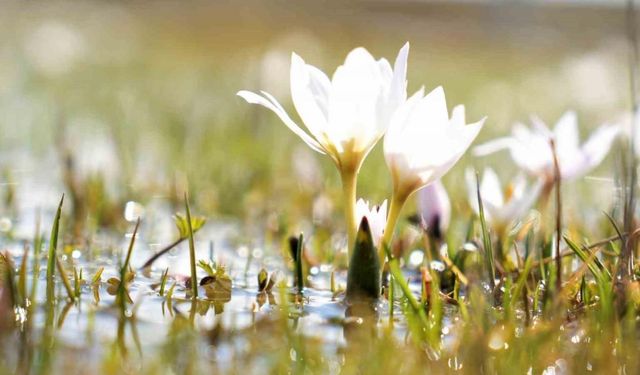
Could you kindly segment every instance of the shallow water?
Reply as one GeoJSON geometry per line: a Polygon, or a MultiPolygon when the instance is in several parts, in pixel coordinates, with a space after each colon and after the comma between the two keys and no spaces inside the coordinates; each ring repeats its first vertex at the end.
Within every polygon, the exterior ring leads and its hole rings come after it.
{"type": "MultiPolygon", "coordinates": [[[[78,363],[78,368],[93,368],[99,365],[112,344],[116,343],[141,359],[157,357],[170,340],[171,327],[177,317],[193,317],[193,324],[201,334],[199,341],[207,356],[215,359],[217,368],[222,370],[233,365],[234,357],[242,354],[245,331],[258,329],[262,321],[268,323],[282,313],[282,296],[293,297],[293,288],[282,293],[275,287],[272,294],[258,293],[257,273],[264,267],[271,274],[276,273],[291,286],[293,282],[292,272],[279,251],[271,244],[239,245],[240,224],[232,222],[209,222],[196,235],[196,259],[211,259],[224,265],[233,282],[230,300],[208,300],[203,287],[199,287],[200,298],[196,307],[188,296],[184,283],[190,273],[187,240],[156,261],[148,271],[137,269],[156,251],[171,241],[165,232],[168,222],[147,211],[133,250],[131,264],[138,271],[128,290],[133,301],[125,315],[134,317],[123,323],[113,295],[107,292],[108,278],[119,277],[119,265],[132,234],[119,235],[111,233],[96,235],[89,246],[57,251],[70,277],[74,268],[81,269],[86,283],[81,286],[81,297],[73,303],[65,299],[66,292],[60,280],[56,283],[58,302],[55,309],[55,338],[59,353],[74,353],[82,358],[78,363]],[[158,287],[163,271],[169,267],[166,289],[176,282],[171,302],[159,295],[158,287]],[[216,327],[235,333],[216,345],[207,344],[207,332],[215,331],[216,327]],[[94,298],[92,286],[88,285],[95,272],[103,266],[98,303],[94,298]]],[[[345,317],[347,308],[342,293],[333,294],[330,290],[331,265],[317,265],[310,268],[302,305],[287,302],[289,318],[296,331],[311,339],[317,339],[326,354],[339,362],[341,349],[346,347],[344,325],[360,325],[362,320],[357,316],[345,317]]],[[[45,307],[46,259],[41,260],[35,314],[30,321],[23,321],[23,331],[15,335],[28,335],[33,339],[41,337],[46,326],[47,312],[45,307]]],[[[0,245],[9,251],[17,268],[21,264],[24,250],[23,239],[16,237],[10,240],[5,238],[0,245]]],[[[395,335],[402,340],[406,335],[406,323],[401,313],[395,313],[395,335]]],[[[11,351],[21,352],[27,348],[13,347],[6,353],[5,366],[13,369],[20,358],[11,351]]],[[[388,305],[380,300],[376,314],[381,326],[386,325],[388,320],[388,305]]],[[[338,269],[335,273],[336,284],[343,289],[346,284],[346,271],[338,269]]],[[[18,223],[13,229],[23,228],[15,233],[26,232],[28,218],[18,223]]],[[[412,282],[410,287],[419,293],[420,282],[412,282]]],[[[45,242],[41,253],[44,259],[49,244],[45,242]]],[[[27,275],[33,275],[30,257],[27,275]]],[[[417,273],[411,273],[409,280],[417,280],[417,273]]],[[[198,269],[198,279],[207,275],[198,269]]],[[[52,221],[44,218],[43,223],[52,221]]]]}

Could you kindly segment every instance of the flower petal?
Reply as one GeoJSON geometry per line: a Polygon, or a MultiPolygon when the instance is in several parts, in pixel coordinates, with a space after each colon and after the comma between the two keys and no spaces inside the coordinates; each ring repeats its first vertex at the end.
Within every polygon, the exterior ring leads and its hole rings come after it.
{"type": "Polygon", "coordinates": [[[409,117],[424,95],[424,88],[421,88],[399,107],[392,117],[384,138],[384,147],[385,153],[389,152],[393,152],[396,148],[401,147],[402,141],[401,135],[402,133],[409,123],[409,117]]]}
{"type": "Polygon", "coordinates": [[[443,86],[439,86],[427,94],[423,100],[424,103],[420,106],[421,111],[420,112],[422,117],[426,123],[426,126],[445,126],[449,124],[449,118],[443,86]]]}
{"type": "Polygon", "coordinates": [[[504,200],[500,181],[497,175],[493,169],[489,167],[487,167],[484,172],[480,186],[481,193],[483,201],[491,204],[496,207],[500,207],[504,204],[504,200]]]}
{"type": "Polygon", "coordinates": [[[261,105],[271,110],[283,121],[286,126],[303,140],[310,147],[314,150],[322,154],[326,154],[323,148],[319,143],[300,128],[288,115],[279,103],[269,94],[265,92],[262,92],[264,96],[261,96],[255,93],[245,90],[241,90],[236,94],[246,100],[248,103],[261,105]]]}
{"type": "Polygon", "coordinates": [[[610,149],[611,145],[620,132],[620,128],[616,126],[602,126],[593,133],[581,148],[579,152],[580,159],[570,165],[562,165],[562,176],[569,179],[578,177],[585,174],[590,170],[596,167],[603,161],[610,149]]]}
{"type": "Polygon", "coordinates": [[[568,154],[576,152],[579,146],[579,138],[577,118],[576,113],[572,111],[568,111],[559,119],[554,129],[553,134],[555,138],[556,149],[559,154],[568,154]]]}
{"type": "Polygon", "coordinates": [[[517,220],[522,219],[531,208],[537,199],[542,190],[543,184],[544,186],[543,180],[540,179],[524,193],[518,197],[509,201],[502,209],[502,215],[504,224],[510,224],[517,220]]]}
{"type": "Polygon", "coordinates": [[[400,50],[395,61],[389,96],[389,101],[388,105],[391,107],[396,107],[406,100],[407,94],[407,83],[406,79],[407,71],[407,63],[409,50],[410,46],[408,41],[400,50]]]}
{"type": "Polygon", "coordinates": [[[486,156],[493,153],[500,151],[504,149],[508,149],[513,145],[514,141],[512,137],[504,137],[495,139],[474,147],[472,152],[474,156],[486,156]]]}
{"type": "Polygon", "coordinates": [[[327,77],[320,71],[306,64],[302,58],[293,52],[291,59],[290,81],[292,101],[304,124],[318,141],[322,142],[321,135],[327,127],[328,115],[328,98],[330,87],[330,83],[327,77]]]}
{"type": "Polygon", "coordinates": [[[380,97],[382,93],[383,78],[378,64],[364,48],[355,48],[347,57],[344,64],[337,69],[333,76],[331,90],[329,97],[329,107],[328,126],[326,130],[328,139],[339,151],[342,144],[355,141],[355,151],[368,151],[381,136],[385,129],[378,129],[377,119],[380,97]]]}

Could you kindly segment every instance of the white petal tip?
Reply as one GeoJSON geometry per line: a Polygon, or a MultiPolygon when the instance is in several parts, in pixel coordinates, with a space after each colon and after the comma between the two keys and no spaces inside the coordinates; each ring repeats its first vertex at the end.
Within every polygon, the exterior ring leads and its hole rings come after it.
{"type": "Polygon", "coordinates": [[[241,90],[236,93],[236,95],[242,98],[246,101],[250,103],[255,104],[257,103],[256,98],[258,96],[256,93],[249,91],[245,90],[241,90]]]}

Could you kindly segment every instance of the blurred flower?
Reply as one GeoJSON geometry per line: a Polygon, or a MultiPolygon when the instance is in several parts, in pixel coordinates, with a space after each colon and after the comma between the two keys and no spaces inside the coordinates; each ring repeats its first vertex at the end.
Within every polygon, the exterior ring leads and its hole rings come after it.
{"type": "Polygon", "coordinates": [[[238,95],[250,103],[262,105],[276,113],[285,124],[314,150],[329,155],[340,169],[347,168],[357,171],[362,161],[387,129],[391,116],[395,110],[406,98],[406,67],[409,47],[407,43],[399,52],[393,71],[387,59],[376,60],[365,48],[357,48],[349,53],[343,65],[338,67],[331,80],[321,71],[312,65],[306,64],[302,58],[293,53],[291,59],[290,82],[293,103],[310,134],[302,130],[289,116],[275,98],[265,91],[261,95],[247,91],[239,91],[238,95]]]}
{"type": "Polygon", "coordinates": [[[570,111],[561,116],[552,133],[540,119],[532,118],[533,125],[530,129],[519,123],[514,126],[511,137],[499,138],[474,148],[474,154],[480,156],[487,155],[506,148],[510,150],[511,156],[516,164],[530,174],[542,177],[548,181],[552,179],[554,174],[554,164],[550,141],[553,137],[556,146],[558,161],[562,178],[567,179],[572,179],[583,175],[600,164],[608,152],[619,131],[619,126],[600,126],[583,145],[579,147],[579,138],[576,112],[570,111]]]}
{"type": "Polygon", "coordinates": [[[125,205],[124,213],[124,217],[126,221],[133,222],[144,216],[145,209],[143,205],[137,202],[133,201],[128,201],[125,205]]]}
{"type": "Polygon", "coordinates": [[[382,205],[369,208],[369,202],[359,198],[356,204],[356,216],[359,223],[361,222],[363,217],[367,217],[368,222],[370,227],[375,246],[378,248],[385,228],[387,217],[387,201],[385,200],[382,205]]]}
{"type": "Polygon", "coordinates": [[[41,25],[27,38],[24,48],[30,63],[40,72],[50,75],[56,75],[68,72],[76,62],[84,53],[86,49],[85,41],[81,34],[69,25],[56,21],[47,21],[41,25]]]}
{"type": "MultiPolygon", "coordinates": [[[[466,125],[464,106],[455,106],[450,119],[443,89],[439,86],[425,97],[422,88],[404,103],[394,114],[384,140],[384,149],[385,159],[392,176],[393,186],[393,193],[383,241],[384,246],[389,245],[399,214],[407,199],[413,192],[438,180],[458,161],[476,137],[483,125],[484,119],[470,125],[466,125]]],[[[384,252],[380,251],[380,257],[384,259],[384,252]]]]}
{"type": "Polygon", "coordinates": [[[301,145],[297,145],[292,152],[291,157],[292,168],[298,185],[306,191],[313,192],[321,190],[324,183],[324,178],[321,173],[322,170],[317,159],[307,148],[301,145]]]}
{"type": "Polygon", "coordinates": [[[419,214],[425,221],[429,234],[434,238],[438,239],[443,238],[444,234],[447,230],[450,222],[451,210],[451,204],[447,192],[440,179],[433,183],[419,190],[418,195],[419,214]]]}
{"type": "Polygon", "coordinates": [[[348,54],[344,64],[338,67],[331,80],[321,71],[314,66],[306,64],[302,58],[293,53],[291,60],[290,80],[292,101],[309,133],[305,132],[289,116],[284,109],[273,96],[262,90],[261,95],[247,91],[239,91],[238,95],[250,103],[259,104],[275,112],[288,128],[301,138],[310,147],[317,152],[330,155],[341,175],[344,197],[349,249],[354,245],[358,222],[355,216],[356,184],[357,175],[364,159],[385,132],[395,111],[406,99],[406,72],[409,44],[407,43],[400,50],[393,69],[386,59],[375,60],[365,48],[356,48],[348,54]]]}
{"type": "MultiPolygon", "coordinates": [[[[524,217],[535,202],[541,192],[543,184],[542,180],[538,180],[534,185],[527,187],[527,182],[523,175],[518,175],[513,182],[509,184],[503,192],[502,186],[498,177],[492,168],[485,168],[480,184],[480,192],[484,209],[485,218],[492,226],[500,231],[507,229],[510,225],[524,217]]],[[[468,193],[469,203],[477,215],[479,213],[476,180],[474,172],[467,168],[465,175],[468,193]]]]}
{"type": "Polygon", "coordinates": [[[451,118],[449,117],[443,89],[439,87],[424,97],[423,89],[417,92],[399,108],[392,120],[384,140],[384,148],[385,158],[393,179],[394,193],[406,198],[418,189],[435,181],[444,175],[461,157],[478,134],[485,119],[467,126],[465,120],[464,106],[456,106],[453,110],[451,118]]]}

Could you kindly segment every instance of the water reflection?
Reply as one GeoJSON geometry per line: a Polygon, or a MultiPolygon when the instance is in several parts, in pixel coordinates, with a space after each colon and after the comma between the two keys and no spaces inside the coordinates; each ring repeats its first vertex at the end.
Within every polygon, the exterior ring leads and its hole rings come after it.
{"type": "Polygon", "coordinates": [[[357,301],[349,303],[345,312],[345,319],[343,323],[343,333],[348,346],[356,346],[360,348],[370,342],[375,338],[377,329],[377,324],[379,317],[379,301],[357,301]]]}

